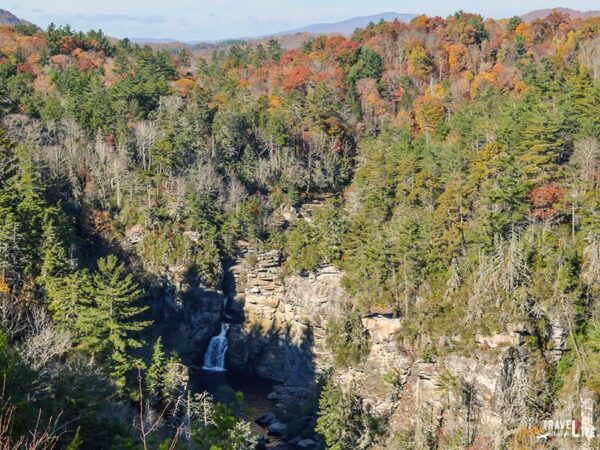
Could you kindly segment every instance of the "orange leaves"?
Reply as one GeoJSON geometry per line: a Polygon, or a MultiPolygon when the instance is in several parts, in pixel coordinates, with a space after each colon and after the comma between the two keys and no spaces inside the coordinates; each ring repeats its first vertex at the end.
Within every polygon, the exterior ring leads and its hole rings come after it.
{"type": "Polygon", "coordinates": [[[88,72],[95,69],[99,67],[103,64],[103,58],[96,54],[97,53],[85,51],[77,47],[72,53],[73,56],[77,57],[81,71],[88,72]]]}
{"type": "Polygon", "coordinates": [[[556,207],[559,202],[563,199],[565,191],[561,186],[554,183],[550,183],[540,187],[532,189],[528,197],[528,202],[531,206],[532,210],[532,215],[537,218],[544,220],[553,217],[557,212],[556,207]]]}
{"type": "Polygon", "coordinates": [[[93,209],[90,213],[88,218],[88,222],[91,227],[97,232],[103,236],[112,236],[116,230],[116,222],[112,217],[109,211],[103,210],[93,209]]]}
{"type": "Polygon", "coordinates": [[[178,94],[183,97],[188,97],[191,93],[195,85],[195,80],[187,78],[182,78],[175,81],[174,84],[175,89],[178,94]]]}
{"type": "Polygon", "coordinates": [[[82,47],[83,43],[78,39],[74,36],[64,36],[59,39],[58,43],[61,53],[67,54],[71,54],[75,49],[82,47]]]}
{"type": "Polygon", "coordinates": [[[342,64],[349,64],[352,60],[358,48],[358,44],[352,41],[346,39],[340,36],[335,36],[328,39],[325,43],[324,50],[327,55],[342,64]]]}
{"type": "Polygon", "coordinates": [[[362,79],[357,82],[356,89],[361,99],[363,110],[364,112],[369,114],[374,117],[379,117],[386,113],[386,103],[380,95],[377,88],[377,82],[373,79],[362,79]]]}
{"type": "Polygon", "coordinates": [[[528,45],[532,45],[533,39],[532,31],[527,24],[523,22],[518,25],[515,30],[515,36],[519,36],[523,38],[524,42],[528,45]]]}
{"type": "Polygon", "coordinates": [[[52,90],[53,85],[50,76],[45,73],[42,73],[36,77],[33,83],[34,89],[37,92],[44,94],[49,94],[52,90]]]}
{"type": "Polygon", "coordinates": [[[69,56],[61,54],[59,54],[51,57],[50,59],[52,63],[55,67],[59,69],[63,69],[67,67],[69,65],[70,61],[71,60],[69,56]]]}
{"type": "Polygon", "coordinates": [[[487,72],[482,72],[476,75],[473,80],[471,84],[470,94],[472,98],[476,97],[478,93],[482,91],[486,86],[496,86],[496,79],[495,74],[492,70],[487,72]]]}
{"type": "Polygon", "coordinates": [[[282,106],[283,105],[283,101],[281,97],[276,95],[269,95],[268,98],[269,109],[272,111],[282,106]]]}
{"type": "Polygon", "coordinates": [[[570,20],[570,15],[563,13],[556,9],[555,9],[543,20],[555,31],[565,25],[569,24],[570,20]]]}
{"type": "Polygon", "coordinates": [[[462,44],[452,44],[448,46],[448,61],[451,74],[457,74],[466,68],[467,62],[467,56],[468,50],[466,46],[462,44]]]}
{"type": "Polygon", "coordinates": [[[307,67],[303,66],[298,66],[287,69],[284,73],[284,81],[283,88],[288,92],[298,89],[303,88],[307,82],[310,78],[311,72],[307,67]]]}

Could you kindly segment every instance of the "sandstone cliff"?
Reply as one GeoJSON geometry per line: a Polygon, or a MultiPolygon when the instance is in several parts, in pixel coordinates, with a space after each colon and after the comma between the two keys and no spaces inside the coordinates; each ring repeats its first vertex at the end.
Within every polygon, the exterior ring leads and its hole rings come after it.
{"type": "MultiPolygon", "coordinates": [[[[362,318],[363,327],[367,330],[371,344],[369,353],[364,362],[350,368],[336,368],[332,374],[338,381],[361,397],[364,410],[388,421],[390,433],[412,433],[417,444],[425,448],[445,436],[460,436],[464,443],[499,448],[519,426],[536,426],[543,418],[532,413],[528,402],[538,401],[529,397],[537,393],[529,384],[534,366],[526,340],[529,333],[525,327],[516,325],[506,333],[489,336],[473,336],[473,350],[465,354],[449,354],[433,358],[424,358],[403,343],[401,319],[380,314],[362,318]]],[[[244,321],[232,328],[228,358],[229,367],[252,372],[290,387],[314,385],[320,375],[333,369],[333,359],[325,343],[325,325],[340,312],[339,305],[345,295],[340,285],[343,274],[332,266],[321,267],[308,276],[286,275],[282,254],[274,251],[257,255],[250,254],[239,264],[230,269],[235,278],[237,292],[234,306],[244,321]]],[[[565,348],[566,328],[558,322],[550,324],[551,347],[547,352],[551,361],[556,362],[565,348]]],[[[279,401],[287,396],[279,390],[273,397],[279,401]]]]}

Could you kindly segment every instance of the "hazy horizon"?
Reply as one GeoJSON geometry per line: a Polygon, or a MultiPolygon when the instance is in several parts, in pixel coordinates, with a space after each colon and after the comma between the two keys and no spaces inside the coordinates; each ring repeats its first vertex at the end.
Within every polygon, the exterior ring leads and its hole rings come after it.
{"type": "Polygon", "coordinates": [[[386,0],[375,0],[368,2],[353,0],[303,0],[299,1],[257,0],[210,0],[206,1],[178,0],[167,2],[156,0],[122,2],[115,0],[100,2],[65,0],[10,0],[1,7],[22,18],[43,27],[52,22],[58,25],[69,24],[78,30],[84,30],[101,28],[108,35],[118,37],[212,41],[230,38],[257,36],[285,31],[316,23],[336,22],[359,16],[367,16],[387,12],[436,15],[445,16],[461,9],[488,17],[500,18],[523,14],[533,10],[557,7],[565,7],[582,10],[591,10],[600,8],[596,1],[586,0],[569,0],[568,5],[553,4],[543,0],[508,0],[501,3],[469,0],[460,0],[448,5],[444,0],[432,0],[425,5],[417,0],[396,1],[386,0]]]}

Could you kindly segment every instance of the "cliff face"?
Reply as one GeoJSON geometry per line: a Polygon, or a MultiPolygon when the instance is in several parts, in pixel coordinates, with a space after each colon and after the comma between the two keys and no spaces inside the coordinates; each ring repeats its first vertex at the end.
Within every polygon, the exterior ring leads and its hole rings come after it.
{"type": "MultiPolygon", "coordinates": [[[[205,351],[211,338],[218,333],[224,315],[226,295],[222,291],[207,289],[198,275],[191,271],[189,265],[169,263],[167,257],[162,261],[149,261],[142,256],[141,248],[144,244],[152,246],[152,237],[142,225],[136,225],[126,230],[122,245],[132,254],[137,254],[136,263],[140,265],[147,277],[150,286],[151,306],[157,334],[161,335],[169,346],[174,349],[188,366],[200,366],[205,351]]],[[[199,238],[198,233],[190,231],[182,232],[184,238],[191,242],[196,242],[199,238]]]]}
{"type": "MultiPolygon", "coordinates": [[[[528,331],[516,325],[511,332],[490,336],[474,336],[474,350],[466,354],[451,354],[426,360],[418,357],[413,349],[402,344],[402,327],[399,319],[378,315],[362,318],[362,325],[368,332],[371,344],[370,351],[364,362],[350,368],[334,370],[333,376],[348,389],[361,397],[364,410],[388,420],[391,433],[412,433],[416,443],[432,442],[444,436],[461,435],[464,442],[496,447],[509,437],[509,430],[522,425],[535,425],[542,420],[528,413],[531,391],[529,381],[533,365],[529,347],[524,343],[528,331]]],[[[340,282],[343,274],[333,267],[323,267],[307,277],[283,275],[282,256],[277,252],[270,252],[245,259],[253,261],[252,266],[246,262],[230,268],[235,277],[237,294],[234,306],[245,322],[232,328],[228,358],[229,367],[254,372],[260,376],[294,386],[313,384],[319,374],[332,369],[332,356],[325,346],[325,325],[340,312],[338,306],[344,295],[340,282]]],[[[550,360],[556,361],[564,349],[565,329],[558,323],[550,325],[549,333],[553,347],[547,351],[550,360]]]]}
{"type": "Polygon", "coordinates": [[[184,274],[174,266],[154,281],[151,291],[153,299],[153,313],[160,320],[156,321],[165,329],[161,334],[168,339],[170,344],[183,358],[187,365],[202,365],[202,357],[212,336],[218,333],[224,312],[225,297],[222,293],[206,290],[201,286],[185,278],[184,274]]]}
{"type": "Polygon", "coordinates": [[[244,320],[243,324],[235,325],[231,330],[228,362],[230,367],[254,372],[262,377],[290,384],[300,385],[313,382],[318,374],[331,366],[331,358],[325,349],[325,325],[327,320],[335,314],[337,302],[342,294],[340,286],[341,273],[333,267],[323,267],[309,277],[292,276],[284,277],[282,270],[282,258],[279,252],[275,251],[256,256],[256,263],[252,268],[245,262],[231,268],[236,280],[237,293],[233,307],[239,311],[244,320]]]}

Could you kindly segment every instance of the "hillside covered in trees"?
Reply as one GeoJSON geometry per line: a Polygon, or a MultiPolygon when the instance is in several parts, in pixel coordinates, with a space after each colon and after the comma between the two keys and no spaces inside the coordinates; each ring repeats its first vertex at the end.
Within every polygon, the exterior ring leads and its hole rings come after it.
{"type": "MultiPolygon", "coordinates": [[[[169,344],[151,295],[155,279],[177,265],[184,278],[207,292],[223,292],[226,266],[250,248],[257,252],[281,251],[286,273],[306,277],[325,264],[341,269],[346,297],[338,317],[327,325],[328,341],[336,366],[318,382],[324,385],[315,429],[327,449],[419,448],[411,436],[394,436],[384,419],[369,416],[354,395],[340,389],[335,370],[361,363],[371,346],[360,319],[377,313],[401,320],[400,351],[424,361],[476,351],[474,336],[502,333],[519,323],[529,331],[525,339],[531,367],[524,401],[513,428],[549,417],[556,406],[584,388],[600,397],[600,18],[572,19],[558,12],[534,21],[484,19],[461,11],[447,18],[418,16],[409,23],[384,22],[356,30],[350,38],[314,36],[295,49],[284,51],[276,39],[257,45],[234,44],[204,59],[182,51],[171,53],[109,39],[100,31],[80,32],[50,25],[45,31],[28,24],[0,27],[0,364],[4,387],[0,399],[0,448],[131,449],[146,448],[251,449],[256,445],[239,396],[227,403],[213,402],[207,393],[190,393],[180,380],[181,358],[169,344]],[[566,347],[556,362],[550,356],[552,334],[548,323],[558,318],[566,325],[566,347]]],[[[436,436],[419,442],[425,448],[466,448],[477,441],[468,437],[436,436]]],[[[527,448],[528,435],[516,431],[504,439],[504,448],[527,448]]]]}

